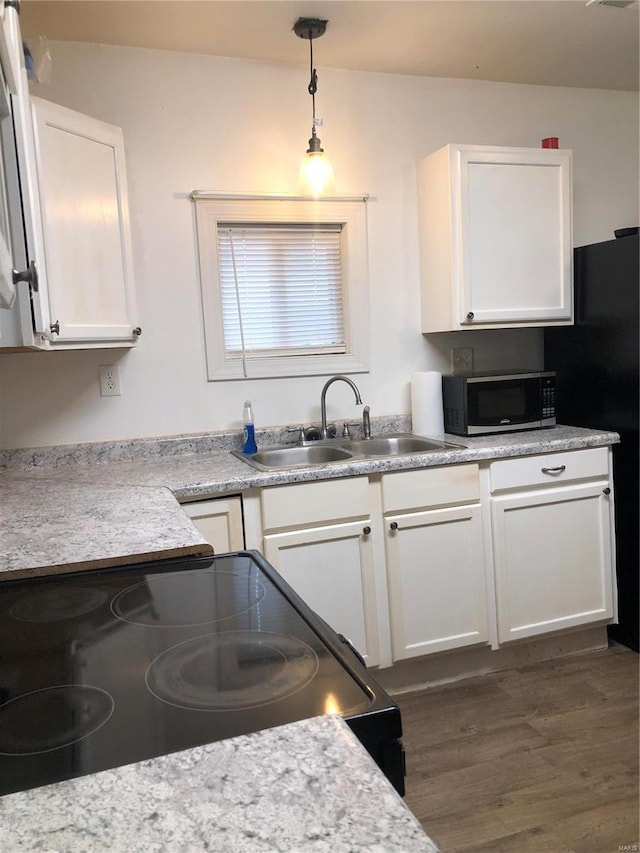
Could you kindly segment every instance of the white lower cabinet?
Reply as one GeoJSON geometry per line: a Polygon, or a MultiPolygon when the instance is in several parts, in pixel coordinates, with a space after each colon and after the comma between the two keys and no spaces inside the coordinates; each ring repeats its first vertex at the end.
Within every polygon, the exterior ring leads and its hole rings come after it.
{"type": "Polygon", "coordinates": [[[368,665],[378,664],[378,647],[371,539],[366,531],[370,526],[359,521],[268,535],[264,537],[264,555],[310,607],[335,629],[349,640],[363,656],[368,665]]]}
{"type": "Polygon", "coordinates": [[[498,641],[502,643],[612,619],[614,612],[612,549],[611,489],[606,449],[594,449],[493,463],[491,510],[498,624],[498,641]]]}
{"type": "Polygon", "coordinates": [[[214,549],[214,553],[219,554],[242,550],[244,546],[244,536],[241,498],[236,496],[217,498],[184,504],[183,508],[192,521],[194,525],[214,549]]]}
{"type": "Polygon", "coordinates": [[[377,593],[373,566],[368,477],[355,477],[347,479],[275,487],[262,490],[261,498],[264,534],[263,549],[265,557],[313,610],[354,645],[370,666],[379,663],[379,651],[377,617],[377,593]]]}
{"type": "Polygon", "coordinates": [[[470,647],[498,646],[520,640],[608,622],[615,618],[612,484],[609,449],[599,448],[476,463],[470,463],[265,488],[259,492],[260,544],[267,559],[312,609],[357,646],[369,665],[389,666],[393,662],[470,647]]]}
{"type": "Polygon", "coordinates": [[[478,464],[467,464],[431,469],[393,473],[382,476],[382,498],[384,514],[386,569],[388,578],[392,657],[397,660],[488,642],[488,607],[478,464]]]}
{"type": "Polygon", "coordinates": [[[397,660],[489,641],[481,514],[479,505],[439,509],[419,513],[385,516],[387,569],[389,580],[391,629],[393,659],[397,660]]]}

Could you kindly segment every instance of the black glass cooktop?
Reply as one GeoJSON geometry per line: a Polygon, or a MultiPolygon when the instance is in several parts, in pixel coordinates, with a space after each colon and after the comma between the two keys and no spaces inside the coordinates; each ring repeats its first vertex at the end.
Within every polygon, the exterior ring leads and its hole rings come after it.
{"type": "Polygon", "coordinates": [[[366,673],[330,630],[284,585],[269,564],[252,551],[222,556],[0,583],[0,795],[141,760],[166,753],[326,713],[338,713],[356,719],[381,710],[390,702],[366,681],[366,673]]]}

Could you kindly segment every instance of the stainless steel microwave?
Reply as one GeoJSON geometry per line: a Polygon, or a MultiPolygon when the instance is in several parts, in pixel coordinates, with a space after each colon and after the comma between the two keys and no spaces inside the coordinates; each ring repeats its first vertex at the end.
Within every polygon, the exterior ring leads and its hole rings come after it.
{"type": "Polygon", "coordinates": [[[502,371],[478,375],[443,375],[443,394],[444,428],[447,433],[470,436],[540,428],[556,425],[555,394],[555,372],[502,371]]]}

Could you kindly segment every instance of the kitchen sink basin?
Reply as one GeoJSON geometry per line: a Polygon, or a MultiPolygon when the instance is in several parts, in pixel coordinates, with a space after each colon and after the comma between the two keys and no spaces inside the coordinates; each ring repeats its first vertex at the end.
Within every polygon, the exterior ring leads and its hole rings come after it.
{"type": "Polygon", "coordinates": [[[253,454],[244,454],[236,451],[232,453],[258,469],[274,469],[304,466],[310,466],[351,459],[354,455],[348,450],[338,446],[329,446],[325,444],[310,444],[301,446],[295,445],[269,448],[261,450],[253,454]]]}
{"type": "Polygon", "coordinates": [[[393,456],[436,451],[455,446],[447,443],[412,435],[402,434],[377,436],[370,439],[356,440],[350,440],[340,445],[346,447],[354,453],[367,456],[393,456]]]}
{"type": "Polygon", "coordinates": [[[239,451],[231,451],[233,455],[241,459],[253,467],[262,471],[314,466],[335,462],[346,461],[374,457],[394,457],[404,455],[435,452],[461,447],[459,445],[404,433],[377,436],[370,439],[331,439],[297,445],[283,445],[264,448],[253,454],[245,454],[239,451]]]}

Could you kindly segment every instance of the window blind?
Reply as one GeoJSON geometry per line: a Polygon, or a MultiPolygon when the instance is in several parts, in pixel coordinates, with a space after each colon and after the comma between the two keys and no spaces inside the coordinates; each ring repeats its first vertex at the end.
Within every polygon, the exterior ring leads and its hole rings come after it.
{"type": "Polygon", "coordinates": [[[337,224],[267,224],[263,223],[233,224],[219,222],[217,226],[219,272],[225,352],[228,358],[249,358],[346,352],[345,318],[341,250],[341,226],[337,224]]]}

